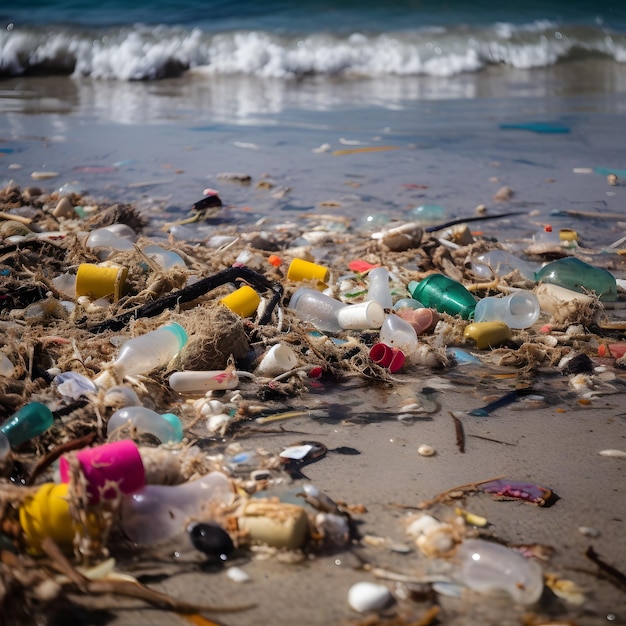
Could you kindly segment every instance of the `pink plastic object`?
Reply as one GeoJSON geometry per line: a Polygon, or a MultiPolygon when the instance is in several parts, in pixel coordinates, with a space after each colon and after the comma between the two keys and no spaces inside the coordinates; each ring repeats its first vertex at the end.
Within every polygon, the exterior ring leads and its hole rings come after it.
{"type": "MultiPolygon", "coordinates": [[[[143,463],[138,448],[132,440],[121,440],[92,448],[86,448],[76,453],[88,485],[88,491],[90,504],[94,504],[103,499],[113,499],[118,493],[131,494],[145,486],[145,473],[143,463]]],[[[67,457],[63,456],[60,460],[59,465],[61,480],[64,484],[70,481],[70,469],[67,457]]]]}
{"type": "Polygon", "coordinates": [[[396,372],[402,368],[405,360],[405,356],[403,352],[396,348],[392,348],[383,343],[377,343],[370,349],[369,356],[374,362],[382,367],[388,368],[392,373],[396,372]]]}

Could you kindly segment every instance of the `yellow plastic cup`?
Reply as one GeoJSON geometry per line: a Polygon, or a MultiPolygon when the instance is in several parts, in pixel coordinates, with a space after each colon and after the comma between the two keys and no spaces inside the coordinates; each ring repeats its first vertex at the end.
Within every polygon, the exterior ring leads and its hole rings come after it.
{"type": "Polygon", "coordinates": [[[471,339],[475,342],[478,349],[482,349],[496,346],[511,338],[511,330],[506,323],[498,321],[492,321],[490,322],[475,322],[470,324],[465,328],[464,335],[465,338],[471,339]]]}
{"type": "MultiPolygon", "coordinates": [[[[63,549],[71,549],[76,533],[81,530],[80,524],[74,521],[70,513],[68,498],[68,483],[44,483],[35,494],[26,498],[21,507],[19,513],[20,523],[31,554],[41,554],[41,543],[46,537],[50,537],[63,549]]],[[[89,536],[94,537],[98,535],[98,525],[96,515],[88,514],[86,531],[89,536]]]]}
{"type": "Polygon", "coordinates": [[[88,296],[94,299],[113,296],[115,302],[121,297],[128,273],[128,269],[124,267],[118,266],[107,267],[88,263],[84,263],[79,266],[77,273],[75,289],[77,297],[82,296],[88,296]]]}
{"type": "Polygon", "coordinates": [[[327,283],[329,276],[329,269],[325,267],[299,258],[296,258],[291,261],[287,274],[287,279],[295,281],[307,281],[312,280],[321,283],[327,283]]]}
{"type": "Polygon", "coordinates": [[[242,317],[249,317],[255,313],[260,302],[260,298],[256,291],[251,286],[244,285],[222,299],[219,302],[224,305],[232,311],[242,317]]]}

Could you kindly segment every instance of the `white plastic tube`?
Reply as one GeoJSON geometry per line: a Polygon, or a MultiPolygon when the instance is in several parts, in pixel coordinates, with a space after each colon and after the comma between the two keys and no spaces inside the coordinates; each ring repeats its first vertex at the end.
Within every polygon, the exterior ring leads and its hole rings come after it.
{"type": "Polygon", "coordinates": [[[182,371],[173,373],[169,379],[169,385],[176,393],[200,393],[204,394],[208,391],[233,389],[237,387],[239,383],[239,377],[235,372],[226,370],[219,370],[217,371],[182,371]]]}
{"type": "Polygon", "coordinates": [[[343,329],[362,330],[380,328],[385,318],[384,308],[376,301],[372,300],[346,306],[337,312],[337,319],[339,324],[343,329]]]}

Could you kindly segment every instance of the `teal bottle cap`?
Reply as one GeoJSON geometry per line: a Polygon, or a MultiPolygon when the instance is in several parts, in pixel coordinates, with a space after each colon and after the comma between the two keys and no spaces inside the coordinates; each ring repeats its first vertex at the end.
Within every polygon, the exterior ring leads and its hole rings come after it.
{"type": "Polygon", "coordinates": [[[45,405],[37,402],[33,402],[26,405],[19,410],[0,427],[0,431],[4,434],[9,441],[12,448],[17,447],[35,437],[40,435],[52,426],[54,420],[51,410],[45,405]]]}
{"type": "Polygon", "coordinates": [[[188,340],[188,336],[187,333],[183,327],[177,323],[172,322],[163,326],[164,329],[166,329],[174,334],[178,340],[179,344],[179,349],[182,349],[186,344],[188,340]]]}
{"type": "Polygon", "coordinates": [[[165,413],[160,416],[172,427],[174,434],[171,440],[177,443],[181,442],[183,438],[183,429],[182,424],[178,416],[174,414],[170,413],[165,413]]]}

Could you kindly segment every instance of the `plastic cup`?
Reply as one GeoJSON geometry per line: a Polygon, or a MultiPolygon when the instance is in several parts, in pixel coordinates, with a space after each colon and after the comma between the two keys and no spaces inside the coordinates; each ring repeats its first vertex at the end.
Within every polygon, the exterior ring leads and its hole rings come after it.
{"type": "Polygon", "coordinates": [[[317,281],[320,283],[327,283],[329,276],[329,269],[325,267],[302,259],[297,258],[292,260],[288,269],[287,276],[287,280],[300,281],[317,281]]]}
{"type": "Polygon", "coordinates": [[[242,317],[247,317],[251,316],[255,313],[260,302],[260,298],[256,291],[248,285],[244,285],[222,299],[219,302],[224,305],[232,311],[242,317]]]}
{"type": "Polygon", "coordinates": [[[87,296],[95,300],[100,298],[113,296],[115,302],[121,297],[128,274],[128,269],[124,267],[105,267],[93,264],[85,263],[80,264],[76,276],[75,291],[77,297],[82,296],[87,296]]]}
{"type": "Polygon", "coordinates": [[[370,349],[369,356],[379,366],[387,368],[393,373],[401,369],[404,364],[405,356],[403,352],[396,348],[392,348],[383,343],[377,343],[370,349]]]}
{"type": "MultiPolygon", "coordinates": [[[[145,474],[142,460],[136,445],[132,440],[122,440],[91,448],[87,448],[75,453],[87,482],[90,503],[94,504],[103,499],[112,499],[118,494],[118,490],[123,494],[131,494],[145,486],[145,474]]],[[[70,467],[67,457],[61,456],[59,466],[61,481],[65,483],[70,481],[70,467]]]]}
{"type": "Polygon", "coordinates": [[[459,315],[464,319],[469,319],[474,311],[477,300],[462,284],[442,274],[431,274],[420,282],[412,281],[407,285],[412,297],[421,302],[427,307],[433,308],[440,312],[452,315],[459,315]]]}
{"type": "Polygon", "coordinates": [[[289,346],[282,344],[274,344],[263,356],[255,372],[258,376],[272,377],[294,369],[298,363],[298,358],[294,351],[289,346]]]}
{"type": "Polygon", "coordinates": [[[532,292],[516,292],[504,297],[487,297],[479,300],[475,307],[474,318],[475,322],[501,321],[505,323],[512,329],[521,329],[528,328],[536,322],[540,313],[540,306],[537,298],[532,292]]]}
{"type": "Polygon", "coordinates": [[[385,318],[385,313],[383,307],[376,301],[372,300],[352,305],[349,305],[342,308],[337,312],[337,318],[338,322],[343,329],[362,330],[380,328],[385,318]]]}

